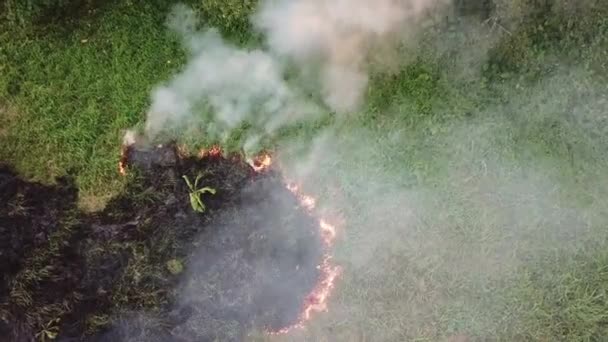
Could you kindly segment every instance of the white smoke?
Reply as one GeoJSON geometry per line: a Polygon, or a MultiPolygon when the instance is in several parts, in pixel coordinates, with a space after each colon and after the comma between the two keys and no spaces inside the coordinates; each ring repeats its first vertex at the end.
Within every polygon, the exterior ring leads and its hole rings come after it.
{"type": "Polygon", "coordinates": [[[282,118],[286,119],[306,114],[306,106],[288,86],[281,73],[282,68],[279,62],[269,54],[261,50],[241,50],[226,43],[215,30],[210,30],[190,40],[190,48],[194,53],[194,57],[181,73],[177,75],[167,84],[156,89],[152,96],[152,103],[146,123],[146,134],[153,136],[167,124],[174,125],[197,114],[203,108],[207,107],[211,113],[213,122],[222,128],[233,129],[247,119],[260,126],[269,130],[278,125],[282,118]]]}
{"type": "Polygon", "coordinates": [[[271,134],[280,128],[323,113],[322,105],[337,113],[354,112],[362,103],[367,87],[370,66],[390,64],[384,52],[396,49],[426,11],[442,0],[378,1],[360,0],[315,1],[294,0],[264,1],[252,21],[256,29],[263,33],[267,43],[264,49],[242,49],[225,41],[214,28],[201,32],[196,30],[197,22],[196,13],[184,6],[176,6],[169,19],[169,28],[180,34],[191,55],[187,64],[172,80],[154,90],[145,126],[146,137],[154,139],[161,132],[171,129],[183,132],[193,121],[203,125],[204,134],[223,135],[245,122],[253,126],[257,136],[248,140],[249,144],[259,139],[259,134],[271,134]],[[303,76],[293,81],[286,78],[287,71],[303,76]],[[323,103],[312,102],[311,97],[321,97],[323,103]],[[305,88],[314,91],[304,93],[305,88]]]}
{"type": "MultiPolygon", "coordinates": [[[[596,146],[604,146],[605,99],[592,91],[604,89],[589,83],[587,75],[555,77],[524,90],[517,79],[499,88],[506,102],[485,108],[467,96],[456,107],[472,102],[474,119],[452,119],[440,109],[434,109],[435,117],[447,117],[437,123],[407,124],[403,118],[420,114],[406,106],[384,110],[377,129],[367,127],[335,129],[315,138],[281,145],[280,161],[286,161],[283,175],[299,180],[319,198],[319,207],[341,213],[349,220],[338,240],[335,259],[346,271],[334,296],[330,314],[312,324],[303,340],[352,340],[443,340],[456,329],[475,332],[487,337],[526,321],[527,306],[522,306],[519,296],[484,295],[493,292],[517,290],[520,272],[534,270],[535,262],[559,249],[567,251],[582,245],[593,237],[591,221],[605,222],[605,200],[586,205],[586,200],[606,198],[601,176],[598,167],[597,160],[604,160],[596,146]],[[563,162],[564,154],[539,139],[579,149],[576,161],[563,162]],[[577,177],[564,177],[556,166],[564,167],[577,177]],[[550,126],[552,122],[564,125],[563,133],[550,126]],[[303,144],[311,149],[308,153],[302,151],[303,144]],[[552,150],[552,157],[545,156],[545,150],[552,150]],[[571,198],[585,198],[578,204],[571,198]]],[[[180,9],[172,27],[183,36],[193,56],[183,72],[155,92],[146,127],[149,134],[156,134],[168,126],[181,125],[198,116],[202,106],[211,113],[204,127],[225,130],[248,121],[261,130],[244,141],[247,149],[255,147],[261,136],[319,113],[321,104],[341,113],[355,110],[363,102],[370,72],[385,51],[397,48],[428,10],[440,1],[281,0],[264,2],[253,23],[266,36],[266,49],[244,50],[225,42],[216,31],[194,32],[194,13],[180,9]],[[285,75],[293,67],[319,87],[288,82],[285,75]],[[323,104],[309,102],[303,88],[317,89],[323,104]]],[[[473,38],[453,42],[449,49],[460,53],[453,69],[464,67],[477,71],[496,38],[486,41],[471,28],[473,38]]],[[[451,100],[438,106],[458,113],[451,100]]],[[[473,73],[467,79],[483,80],[473,73]]]]}
{"type": "Polygon", "coordinates": [[[271,50],[294,61],[303,69],[319,64],[319,79],[324,102],[333,110],[339,112],[354,111],[361,103],[369,77],[367,62],[386,45],[396,47],[399,41],[407,32],[415,27],[416,21],[426,11],[440,2],[433,0],[411,0],[407,1],[385,0],[339,0],[331,1],[319,0],[305,1],[284,0],[265,2],[255,20],[256,27],[260,28],[267,38],[271,50]]]}

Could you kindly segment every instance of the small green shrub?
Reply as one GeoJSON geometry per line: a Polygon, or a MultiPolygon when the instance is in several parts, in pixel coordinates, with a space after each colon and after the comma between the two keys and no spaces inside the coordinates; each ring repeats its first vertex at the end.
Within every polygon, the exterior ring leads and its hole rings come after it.
{"type": "Polygon", "coordinates": [[[166,263],[167,268],[171,274],[176,275],[180,274],[183,270],[184,266],[183,266],[182,262],[176,259],[171,259],[166,263]]]}
{"type": "Polygon", "coordinates": [[[186,175],[182,176],[186,183],[188,187],[189,191],[190,202],[192,207],[194,211],[202,213],[206,210],[206,208],[200,197],[202,193],[208,193],[215,194],[216,190],[212,188],[208,187],[198,188],[198,182],[202,176],[200,173],[196,178],[194,184],[192,184],[186,175]]]}

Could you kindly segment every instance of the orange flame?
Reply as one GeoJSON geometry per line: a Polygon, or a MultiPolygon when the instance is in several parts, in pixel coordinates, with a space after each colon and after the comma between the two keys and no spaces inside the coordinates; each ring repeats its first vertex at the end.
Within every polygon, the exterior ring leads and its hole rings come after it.
{"type": "Polygon", "coordinates": [[[317,266],[321,274],[317,284],[310,294],[305,298],[303,310],[297,323],[277,331],[269,332],[272,335],[279,335],[288,333],[293,329],[303,329],[305,322],[311,319],[314,312],[328,312],[327,300],[335,286],[335,282],[341,271],[341,267],[331,264],[331,257],[329,254],[325,254],[320,265],[317,266]]]}
{"type": "Polygon", "coordinates": [[[176,151],[179,158],[186,158],[188,155],[188,149],[186,145],[184,144],[177,145],[176,150],[176,151]]]}
{"type": "Polygon", "coordinates": [[[210,148],[211,149],[206,149],[204,148],[200,150],[198,156],[199,158],[203,158],[208,157],[217,158],[222,156],[223,152],[220,146],[219,145],[215,145],[210,148]]]}
{"type": "Polygon", "coordinates": [[[261,155],[260,155],[253,160],[250,164],[254,170],[254,171],[259,172],[263,172],[269,169],[272,164],[272,159],[270,155],[265,153],[261,155]]]}
{"type": "MultiPolygon", "coordinates": [[[[324,219],[319,219],[319,228],[326,250],[321,264],[316,267],[320,270],[320,275],[316,286],[310,294],[306,298],[301,316],[298,323],[274,332],[271,334],[284,334],[295,328],[303,328],[305,321],[310,320],[314,312],[320,312],[327,311],[327,300],[334,287],[335,281],[341,272],[341,267],[332,264],[331,260],[332,258],[328,250],[332,245],[337,234],[335,226],[329,223],[324,219]]],[[[316,207],[316,202],[314,198],[308,195],[301,193],[299,186],[293,183],[287,183],[286,188],[296,196],[302,206],[311,214],[316,207]]]]}
{"type": "MultiPolygon", "coordinates": [[[[333,244],[337,234],[336,227],[324,219],[319,219],[319,231],[325,247],[325,251],[322,261],[317,267],[320,273],[317,284],[304,301],[302,311],[297,323],[277,331],[268,332],[273,335],[285,334],[296,328],[304,328],[304,323],[309,320],[315,312],[322,312],[327,311],[327,304],[328,298],[335,286],[335,281],[342,271],[339,266],[332,264],[332,258],[329,250],[333,244]]],[[[316,200],[311,196],[305,194],[300,191],[300,187],[296,184],[291,182],[286,182],[285,187],[295,195],[302,207],[312,214],[316,207],[316,200]]],[[[259,172],[265,170],[269,165],[264,168],[253,168],[259,172]]],[[[266,158],[270,164],[270,159],[266,154],[263,158],[266,158]]]]}
{"type": "MultiPolygon", "coordinates": [[[[304,328],[304,323],[312,318],[313,313],[327,311],[327,301],[331,293],[335,286],[335,281],[342,271],[339,266],[332,264],[332,257],[329,251],[335,239],[337,234],[335,226],[329,223],[324,219],[319,219],[319,231],[325,247],[325,251],[322,261],[317,267],[320,273],[317,283],[309,295],[305,298],[300,316],[297,323],[277,331],[272,331],[268,333],[272,335],[285,334],[296,328],[304,328]]],[[[302,207],[312,214],[316,207],[316,200],[311,196],[301,193],[299,186],[294,183],[286,182],[286,188],[295,195],[302,207]]],[[[265,153],[249,161],[254,171],[260,173],[268,170],[271,166],[273,161],[270,155],[265,153]]],[[[201,149],[198,155],[200,158],[209,157],[217,158],[222,156],[222,151],[220,147],[216,145],[208,149],[201,149]]],[[[121,145],[121,156],[118,166],[120,174],[126,176],[128,144],[121,145]]],[[[183,147],[180,152],[184,151],[183,147]]]]}
{"type": "Polygon", "coordinates": [[[128,146],[122,144],[121,149],[121,155],[118,164],[118,169],[119,173],[123,176],[127,176],[126,166],[127,168],[127,152],[128,146]]]}
{"type": "Polygon", "coordinates": [[[323,237],[323,239],[327,247],[330,247],[333,243],[334,238],[335,240],[336,234],[336,230],[334,226],[326,222],[325,220],[321,219],[319,223],[321,229],[321,233],[323,237]]]}
{"type": "Polygon", "coordinates": [[[340,267],[331,264],[331,255],[326,254],[323,259],[322,263],[318,267],[321,271],[322,274],[319,283],[306,300],[305,308],[302,315],[303,320],[309,320],[311,317],[313,312],[318,312],[327,311],[327,300],[335,285],[335,281],[341,271],[340,267]]]}
{"type": "Polygon", "coordinates": [[[286,186],[287,189],[294,194],[299,201],[302,206],[306,208],[309,212],[314,210],[316,206],[316,202],[314,198],[310,196],[300,193],[299,188],[298,186],[292,183],[287,183],[286,186]]]}
{"type": "Polygon", "coordinates": [[[123,137],[123,141],[121,147],[121,151],[120,158],[118,164],[118,171],[122,176],[126,176],[127,172],[128,152],[129,147],[135,144],[139,137],[136,132],[131,130],[127,130],[123,137]]]}

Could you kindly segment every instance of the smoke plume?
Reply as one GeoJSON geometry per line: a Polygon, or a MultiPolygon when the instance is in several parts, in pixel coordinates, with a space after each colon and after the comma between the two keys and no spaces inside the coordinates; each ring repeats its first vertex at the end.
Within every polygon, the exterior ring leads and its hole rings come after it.
{"type": "Polygon", "coordinates": [[[151,104],[145,125],[146,137],[153,139],[165,131],[183,132],[197,122],[205,134],[216,138],[225,138],[229,131],[244,123],[251,124],[254,136],[248,142],[256,142],[259,135],[272,134],[279,128],[304,120],[313,119],[328,111],[343,113],[355,111],[361,104],[365,95],[371,68],[385,69],[398,61],[389,57],[415,29],[418,20],[441,0],[321,1],[286,0],[276,1],[267,0],[263,2],[252,20],[255,29],[262,33],[266,43],[264,48],[244,49],[229,43],[213,28],[197,31],[198,20],[194,12],[184,6],[176,6],[170,16],[168,26],[180,35],[190,55],[188,63],[175,77],[153,91],[151,104]],[[288,79],[288,73],[298,75],[288,79]]]}
{"type": "MultiPolygon", "coordinates": [[[[480,75],[488,50],[513,32],[499,26],[464,23],[458,32],[446,34],[428,48],[448,61],[441,66],[455,73],[440,76],[451,83],[420,92],[443,91],[428,101],[430,109],[423,113],[416,105],[417,80],[408,83],[413,88],[378,101],[394,101],[378,111],[374,125],[357,122],[331,128],[313,139],[282,141],[278,154],[286,177],[300,180],[309,192],[319,195],[319,208],[348,218],[336,249],[336,260],[346,269],[327,318],[314,321],[300,340],[416,340],[443,340],[464,330],[477,337],[507,336],[514,340],[536,340],[548,337],[547,328],[537,336],[517,335],[518,331],[535,331],[527,325],[543,321],[536,295],[544,280],[535,278],[541,267],[560,252],[568,257],[595,239],[605,239],[606,189],[602,178],[607,170],[605,128],[606,99],[602,88],[586,72],[564,68],[542,79],[531,81],[503,74],[493,93],[469,82],[485,85],[489,81],[480,75]]],[[[392,67],[405,57],[390,58],[407,40],[414,36],[426,13],[445,3],[441,1],[341,0],[280,0],[263,2],[252,22],[265,39],[264,48],[242,49],[223,40],[216,30],[197,32],[194,13],[181,6],[173,14],[171,28],[180,33],[191,54],[188,64],[178,75],[154,92],[145,131],[151,139],[169,126],[184,129],[192,120],[204,123],[205,133],[221,135],[247,121],[256,131],[247,142],[255,145],[260,135],[276,133],[277,129],[333,111],[342,114],[355,111],[364,103],[371,72],[392,67]]],[[[431,78],[421,75],[422,82],[431,78]]]]}
{"type": "Polygon", "coordinates": [[[321,94],[326,105],[336,112],[346,112],[355,110],[361,103],[369,77],[368,71],[369,65],[379,53],[397,47],[400,39],[415,27],[417,21],[425,11],[431,8],[438,1],[426,0],[403,1],[387,0],[374,1],[362,0],[348,0],[326,1],[321,0],[303,1],[284,0],[277,2],[265,2],[255,19],[255,24],[267,37],[269,47],[272,51],[293,61],[303,70],[318,67],[318,78],[321,85],[321,94]]]}
{"type": "MultiPolygon", "coordinates": [[[[397,109],[383,111],[384,124],[376,128],[352,125],[331,129],[312,141],[308,154],[297,148],[285,148],[286,176],[302,180],[310,193],[321,194],[319,205],[348,218],[335,253],[345,272],[325,320],[312,321],[308,330],[284,340],[386,341],[423,339],[443,342],[462,332],[480,339],[505,336],[517,341],[519,331],[527,331],[549,307],[530,309],[539,304],[538,287],[543,281],[527,278],[531,273],[540,278],[546,264],[562,265],[554,261],[558,254],[569,258],[583,250],[588,254],[593,240],[604,241],[605,200],[601,199],[606,190],[600,175],[590,170],[605,169],[607,164],[595,146],[606,146],[606,140],[598,133],[605,124],[606,102],[599,86],[582,69],[561,70],[552,76],[522,88],[519,79],[500,87],[508,99],[503,104],[477,109],[469,120],[447,120],[429,125],[442,134],[426,133],[427,123],[407,126],[400,117],[404,113],[397,109]],[[555,152],[548,155],[549,145],[577,150],[573,160],[555,152]],[[588,168],[575,177],[571,171],[588,168]]],[[[568,271],[561,269],[547,277],[568,276],[568,271]]],[[[549,296],[553,288],[547,288],[542,295],[549,296]]]]}

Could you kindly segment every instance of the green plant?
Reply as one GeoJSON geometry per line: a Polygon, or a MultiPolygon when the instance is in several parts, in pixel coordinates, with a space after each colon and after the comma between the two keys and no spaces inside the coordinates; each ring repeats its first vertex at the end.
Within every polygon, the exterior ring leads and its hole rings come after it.
{"type": "Polygon", "coordinates": [[[212,188],[208,187],[198,188],[198,183],[202,175],[198,174],[193,185],[185,174],[182,177],[185,181],[189,189],[189,193],[190,201],[192,208],[197,212],[204,212],[206,208],[204,204],[201,199],[200,195],[204,193],[208,193],[215,194],[216,190],[212,188]]]}
{"type": "Polygon", "coordinates": [[[54,318],[56,319],[53,319],[43,326],[42,330],[36,334],[36,338],[40,341],[44,342],[45,341],[51,340],[55,340],[59,332],[59,329],[58,324],[61,320],[58,318],[54,318]]]}
{"type": "Polygon", "coordinates": [[[183,270],[183,266],[182,262],[177,259],[170,259],[166,264],[167,268],[171,274],[176,275],[180,274],[183,270]]]}

